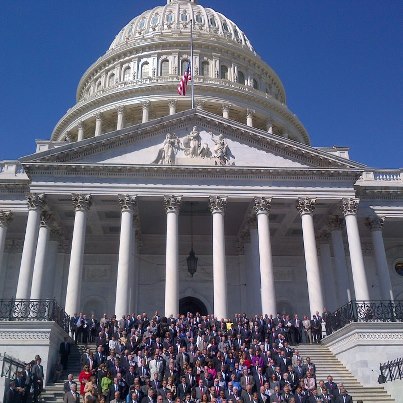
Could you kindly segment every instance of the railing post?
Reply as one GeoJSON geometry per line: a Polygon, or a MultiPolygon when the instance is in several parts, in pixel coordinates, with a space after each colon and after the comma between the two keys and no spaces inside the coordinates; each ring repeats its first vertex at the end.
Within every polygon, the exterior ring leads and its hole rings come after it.
{"type": "Polygon", "coordinates": [[[393,301],[389,301],[390,312],[391,318],[391,322],[396,322],[396,319],[395,306],[393,301]]]}
{"type": "Polygon", "coordinates": [[[14,298],[11,298],[10,302],[9,317],[9,321],[12,321],[13,319],[14,303],[14,298]]]}
{"type": "Polygon", "coordinates": [[[357,310],[358,304],[356,300],[352,300],[348,303],[352,306],[351,307],[352,321],[354,322],[358,322],[358,308],[357,310]]]}

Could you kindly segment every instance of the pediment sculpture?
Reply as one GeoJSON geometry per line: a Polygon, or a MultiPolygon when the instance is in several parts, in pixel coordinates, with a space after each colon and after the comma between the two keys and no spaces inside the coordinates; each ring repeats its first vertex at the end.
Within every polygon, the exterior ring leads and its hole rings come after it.
{"type": "Polygon", "coordinates": [[[157,156],[152,163],[163,165],[174,165],[179,163],[177,157],[180,152],[185,158],[178,158],[182,162],[191,159],[193,163],[203,163],[223,166],[230,164],[230,160],[235,158],[230,149],[227,142],[222,134],[216,136],[210,132],[208,133],[204,132],[202,136],[195,125],[191,132],[181,140],[174,134],[168,133],[161,147],[158,151],[157,156]]]}

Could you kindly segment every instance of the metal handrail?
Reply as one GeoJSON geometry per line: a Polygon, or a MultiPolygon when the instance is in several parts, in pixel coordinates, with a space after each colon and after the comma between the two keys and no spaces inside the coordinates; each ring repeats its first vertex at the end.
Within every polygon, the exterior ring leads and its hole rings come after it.
{"type": "Polygon", "coordinates": [[[380,370],[381,374],[378,380],[380,384],[381,383],[384,383],[390,381],[399,380],[403,379],[403,358],[399,358],[391,361],[389,361],[383,364],[380,364],[380,370]]]}

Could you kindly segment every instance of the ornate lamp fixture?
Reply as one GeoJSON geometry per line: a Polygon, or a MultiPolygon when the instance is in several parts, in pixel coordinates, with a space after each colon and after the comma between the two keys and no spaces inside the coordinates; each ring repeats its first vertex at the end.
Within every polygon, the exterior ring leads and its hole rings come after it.
{"type": "Polygon", "coordinates": [[[191,241],[191,250],[188,257],[187,258],[187,263],[188,271],[191,275],[193,277],[197,270],[198,257],[196,257],[193,247],[193,223],[192,216],[193,208],[193,204],[191,201],[190,206],[190,221],[191,241]]]}

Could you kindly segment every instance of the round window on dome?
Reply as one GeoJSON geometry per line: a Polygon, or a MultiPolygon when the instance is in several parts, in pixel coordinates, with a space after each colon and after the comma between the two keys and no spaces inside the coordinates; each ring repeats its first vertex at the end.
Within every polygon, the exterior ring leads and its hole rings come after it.
{"type": "Polygon", "coordinates": [[[214,28],[218,27],[217,26],[217,23],[215,18],[214,17],[210,17],[209,20],[209,25],[214,28]]]}
{"type": "Polygon", "coordinates": [[[144,17],[140,20],[139,25],[139,29],[141,29],[141,30],[145,28],[146,20],[146,18],[144,17]]]}
{"type": "Polygon", "coordinates": [[[229,33],[230,32],[229,27],[226,21],[223,21],[222,23],[223,31],[227,33],[229,33]]]}
{"type": "Polygon", "coordinates": [[[156,26],[159,22],[159,18],[160,18],[158,14],[157,14],[153,16],[151,20],[151,24],[152,26],[156,26]]]}
{"type": "Polygon", "coordinates": [[[195,19],[196,22],[200,24],[203,24],[204,22],[203,16],[200,14],[196,14],[195,19]]]}
{"type": "Polygon", "coordinates": [[[394,268],[397,274],[401,276],[403,276],[403,258],[401,259],[400,259],[394,264],[394,268]]]}

